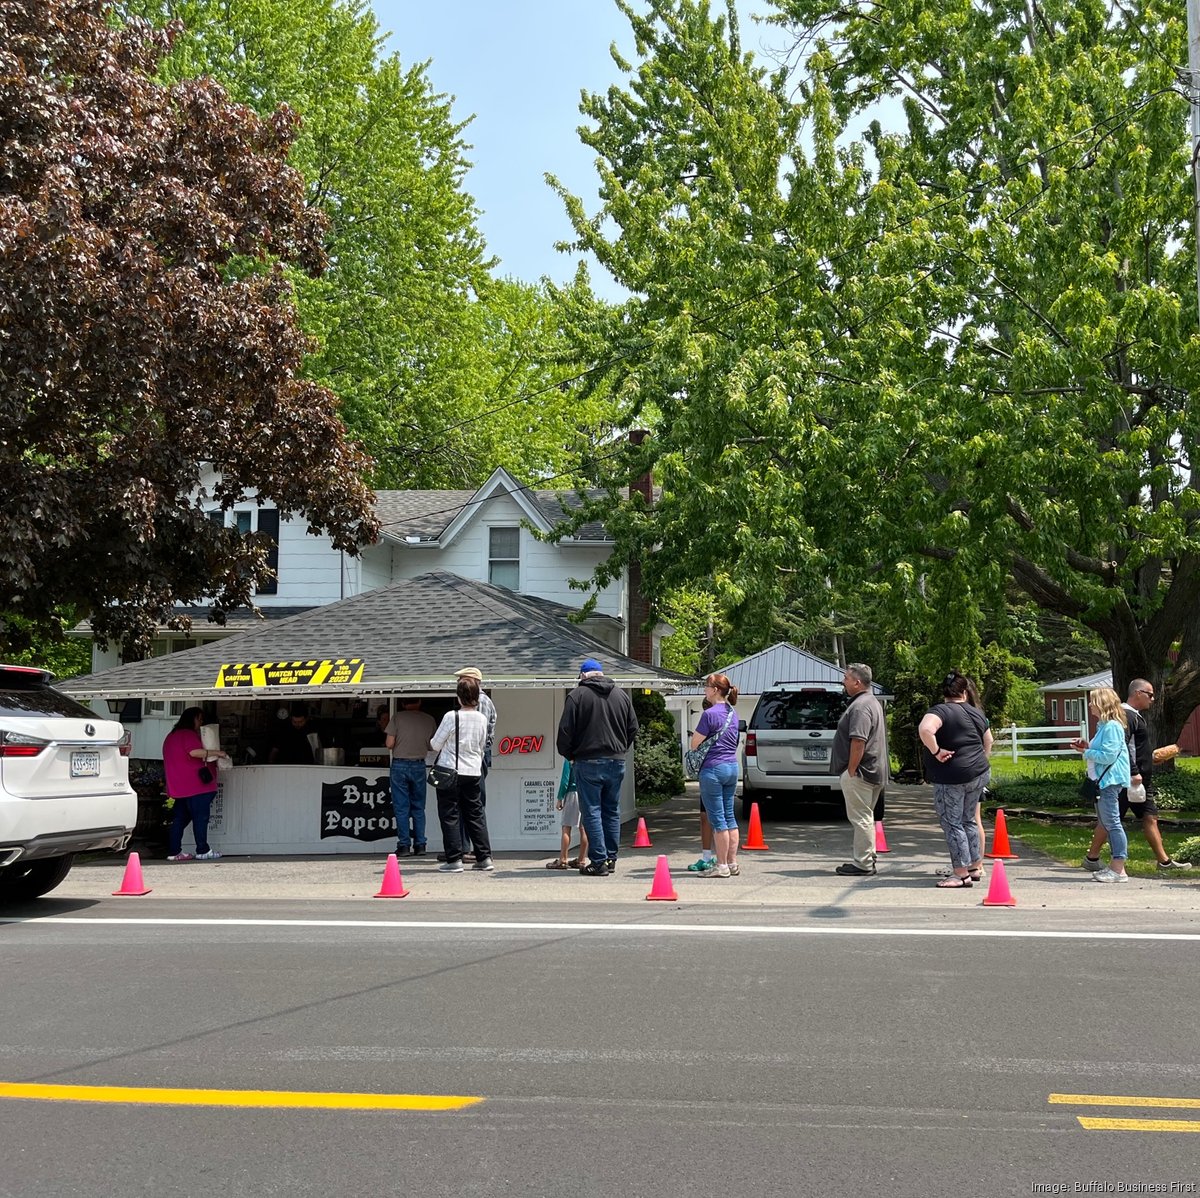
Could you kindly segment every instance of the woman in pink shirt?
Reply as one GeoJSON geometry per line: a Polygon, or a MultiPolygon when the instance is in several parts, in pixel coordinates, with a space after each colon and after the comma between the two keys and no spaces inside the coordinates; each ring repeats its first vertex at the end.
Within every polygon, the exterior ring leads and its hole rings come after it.
{"type": "Polygon", "coordinates": [[[191,707],[184,710],[163,744],[163,756],[167,793],[174,801],[174,813],[169,838],[169,861],[218,860],[221,854],[209,847],[207,833],[211,803],[216,794],[215,771],[208,763],[226,755],[222,750],[206,750],[203,746],[199,730],[203,721],[202,708],[191,707]],[[194,855],[182,851],[183,830],[191,822],[197,847],[194,855]]]}

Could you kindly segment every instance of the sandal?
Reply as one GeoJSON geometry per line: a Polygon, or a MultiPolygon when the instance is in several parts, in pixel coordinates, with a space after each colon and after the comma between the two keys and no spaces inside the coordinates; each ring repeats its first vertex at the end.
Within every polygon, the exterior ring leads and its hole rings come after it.
{"type": "Polygon", "coordinates": [[[574,869],[582,868],[584,863],[579,857],[568,859],[567,868],[574,869]]]}
{"type": "Polygon", "coordinates": [[[970,888],[973,884],[971,877],[962,877],[954,874],[935,883],[938,888],[954,889],[961,888],[970,888]]]}
{"type": "Polygon", "coordinates": [[[556,858],[555,860],[547,862],[545,866],[548,869],[553,870],[566,871],[571,867],[567,863],[556,858]]]}
{"type": "Polygon", "coordinates": [[[982,869],[978,871],[970,871],[968,877],[972,883],[981,883],[983,879],[983,874],[982,869]]]}

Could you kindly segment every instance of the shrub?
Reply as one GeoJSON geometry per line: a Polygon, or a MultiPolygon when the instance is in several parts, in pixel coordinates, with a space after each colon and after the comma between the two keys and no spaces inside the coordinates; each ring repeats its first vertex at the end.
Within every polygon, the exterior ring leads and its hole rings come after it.
{"type": "Polygon", "coordinates": [[[1153,780],[1156,803],[1160,809],[1165,811],[1192,810],[1200,809],[1200,777],[1193,772],[1176,769],[1154,773],[1153,780]]]}
{"type": "Polygon", "coordinates": [[[1187,839],[1177,846],[1172,855],[1175,860],[1200,864],[1200,836],[1195,836],[1187,839]]]}
{"type": "Polygon", "coordinates": [[[989,785],[989,802],[1002,807],[1048,809],[1063,809],[1080,807],[1079,787],[1083,776],[1082,771],[1077,770],[1074,776],[1004,778],[989,785]]]}
{"type": "Polygon", "coordinates": [[[634,779],[638,803],[659,802],[683,791],[685,785],[678,734],[674,722],[661,695],[653,693],[633,693],[633,705],[640,725],[634,748],[634,779]]]}
{"type": "Polygon", "coordinates": [[[634,753],[634,776],[637,800],[641,804],[661,801],[682,792],[685,784],[678,745],[674,738],[669,742],[656,741],[649,730],[640,728],[635,742],[634,753]]]}

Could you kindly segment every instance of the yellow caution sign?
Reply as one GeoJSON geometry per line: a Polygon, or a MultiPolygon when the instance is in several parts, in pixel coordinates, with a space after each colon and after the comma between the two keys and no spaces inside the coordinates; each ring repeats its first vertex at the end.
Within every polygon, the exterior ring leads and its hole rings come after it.
{"type": "Polygon", "coordinates": [[[222,664],[215,682],[215,688],[266,687],[279,686],[312,686],[358,684],[362,682],[365,664],[362,658],[253,663],[249,662],[222,664]]]}

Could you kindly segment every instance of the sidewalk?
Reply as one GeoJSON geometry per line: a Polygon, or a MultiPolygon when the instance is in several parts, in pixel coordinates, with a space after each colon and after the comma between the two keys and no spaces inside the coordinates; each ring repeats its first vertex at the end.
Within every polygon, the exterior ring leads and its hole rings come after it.
{"type": "MultiPolygon", "coordinates": [[[[650,888],[658,854],[667,855],[680,906],[735,904],[746,909],[792,907],[827,914],[863,910],[907,909],[924,912],[979,907],[990,882],[990,861],[982,884],[965,890],[937,890],[935,870],[948,862],[944,839],[933,813],[930,787],[912,786],[889,790],[885,831],[890,852],[880,858],[878,876],[848,880],[832,873],[835,866],[849,858],[850,826],[830,806],[799,822],[767,820],[762,829],[770,851],[740,853],[741,877],[726,879],[688,873],[686,867],[699,856],[697,787],[690,783],[687,794],[643,812],[654,847],[647,849],[622,848],[617,874],[604,880],[544,869],[552,853],[498,854],[495,873],[441,874],[433,855],[401,861],[402,877],[412,900],[487,901],[543,906],[551,919],[558,904],[643,902],[650,888]]],[[[215,863],[143,861],[144,880],[158,899],[314,900],[329,901],[370,899],[379,889],[387,852],[383,849],[370,856],[227,858],[215,863]]],[[[1019,860],[1005,863],[1010,887],[1022,910],[1157,912],[1200,916],[1200,884],[1172,879],[1134,879],[1122,886],[1098,886],[1084,870],[1056,864],[1013,840],[1019,860]]],[[[106,897],[120,886],[124,857],[80,863],[51,897],[89,899],[106,897]]],[[[624,846],[631,844],[636,825],[630,822],[623,831],[624,846]]],[[[644,909],[673,909],[663,902],[644,909]]]]}

